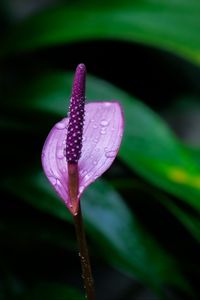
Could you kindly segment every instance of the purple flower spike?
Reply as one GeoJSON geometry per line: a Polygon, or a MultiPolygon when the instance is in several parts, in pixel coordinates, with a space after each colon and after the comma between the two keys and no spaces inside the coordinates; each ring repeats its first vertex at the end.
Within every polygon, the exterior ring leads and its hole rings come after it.
{"type": "Polygon", "coordinates": [[[82,144],[83,126],[84,118],[85,96],[85,85],[86,69],[84,64],[79,64],[76,70],[72,91],[72,94],[70,102],[69,121],[66,143],[66,157],[67,161],[73,163],[77,163],[80,157],[81,153],[82,144]]]}
{"type": "Polygon", "coordinates": [[[85,118],[83,121],[84,111],[85,70],[84,65],[79,65],[76,72],[73,89],[71,102],[70,109],[71,109],[78,99],[80,94],[80,106],[77,105],[75,116],[73,118],[71,110],[68,118],[64,118],[53,127],[48,136],[44,145],[42,153],[42,163],[45,174],[53,187],[59,196],[64,202],[72,214],[76,215],[78,211],[80,197],[87,186],[99,177],[110,167],[118,152],[121,143],[124,127],[124,122],[122,108],[118,102],[94,102],[85,105],[85,118]],[[71,195],[70,186],[73,181],[73,174],[78,174],[78,180],[75,175],[75,183],[77,190],[75,199],[71,195]],[[73,120],[84,122],[82,137],[79,132],[82,128],[82,124],[76,124],[73,120]],[[77,150],[74,148],[78,136],[80,141],[77,150]],[[76,151],[76,156],[73,161],[71,158],[76,151]],[[79,120],[79,113],[83,116],[79,120]],[[77,133],[76,137],[74,133],[77,133]]]}

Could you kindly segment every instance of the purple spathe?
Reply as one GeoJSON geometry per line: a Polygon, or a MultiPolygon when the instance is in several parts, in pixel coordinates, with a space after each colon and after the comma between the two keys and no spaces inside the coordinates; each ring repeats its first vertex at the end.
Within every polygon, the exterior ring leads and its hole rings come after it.
{"type": "MultiPolygon", "coordinates": [[[[78,202],[81,195],[87,186],[99,177],[110,167],[118,152],[122,138],[124,126],[124,120],[121,105],[117,102],[94,102],[86,105],[85,108],[85,119],[83,131],[82,149],[81,156],[78,162],[79,176],[79,185],[77,201],[78,202]]],[[[69,118],[64,118],[53,127],[48,136],[45,142],[42,153],[42,163],[45,174],[53,187],[59,196],[65,203],[73,215],[72,204],[69,195],[69,191],[68,184],[69,180],[68,175],[68,166],[65,155],[65,144],[69,118]]]]}

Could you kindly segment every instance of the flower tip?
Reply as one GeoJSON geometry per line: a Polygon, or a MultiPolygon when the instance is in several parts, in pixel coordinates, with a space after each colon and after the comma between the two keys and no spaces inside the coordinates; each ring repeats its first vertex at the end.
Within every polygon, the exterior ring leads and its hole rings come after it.
{"type": "Polygon", "coordinates": [[[76,71],[80,71],[79,70],[83,72],[86,72],[86,68],[85,64],[82,63],[78,64],[78,65],[76,69],[76,71]]]}

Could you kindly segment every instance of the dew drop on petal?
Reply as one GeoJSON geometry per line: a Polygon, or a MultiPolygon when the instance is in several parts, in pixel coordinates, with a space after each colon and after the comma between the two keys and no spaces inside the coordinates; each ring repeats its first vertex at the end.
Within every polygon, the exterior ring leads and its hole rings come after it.
{"type": "Polygon", "coordinates": [[[59,179],[57,177],[56,182],[56,184],[57,186],[61,186],[61,183],[59,179]]]}
{"type": "Polygon", "coordinates": [[[90,179],[89,178],[89,174],[86,174],[85,177],[86,180],[90,179]]]}
{"type": "Polygon", "coordinates": [[[64,157],[64,153],[63,149],[59,149],[56,154],[56,155],[58,159],[62,159],[64,157]]]}
{"type": "Polygon", "coordinates": [[[92,141],[95,143],[99,142],[98,141],[98,139],[96,138],[92,141]]]}
{"type": "Polygon", "coordinates": [[[85,177],[84,175],[85,180],[87,180],[91,179],[92,175],[93,174],[89,172],[88,174],[87,171],[85,177]]]}
{"type": "Polygon", "coordinates": [[[96,123],[95,125],[94,123],[93,128],[96,129],[97,127],[96,123]]]}
{"type": "Polygon", "coordinates": [[[110,102],[106,102],[105,101],[104,106],[107,107],[111,106],[111,103],[110,102]]]}
{"type": "Polygon", "coordinates": [[[57,179],[53,176],[49,176],[49,179],[53,186],[54,185],[55,186],[57,182],[57,179]]]}
{"type": "Polygon", "coordinates": [[[79,188],[79,192],[82,193],[84,189],[84,186],[80,186],[79,188]]]}
{"type": "Polygon", "coordinates": [[[59,122],[54,126],[58,129],[64,129],[66,125],[65,121],[61,121],[59,122]]]}
{"type": "Polygon", "coordinates": [[[105,152],[105,156],[108,158],[112,158],[116,156],[117,150],[113,151],[109,151],[105,152]]]}
{"type": "Polygon", "coordinates": [[[108,126],[109,122],[105,120],[102,120],[100,124],[100,125],[104,127],[108,126]]]}
{"type": "Polygon", "coordinates": [[[102,135],[106,134],[105,128],[104,130],[103,128],[100,132],[102,135]]]}

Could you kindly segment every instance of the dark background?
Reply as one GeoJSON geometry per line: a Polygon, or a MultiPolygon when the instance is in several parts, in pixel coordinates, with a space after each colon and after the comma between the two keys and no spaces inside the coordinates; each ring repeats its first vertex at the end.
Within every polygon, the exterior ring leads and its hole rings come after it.
{"type": "MultiPolygon", "coordinates": [[[[73,42],[68,41],[42,47],[15,51],[14,43],[9,39],[15,26],[25,18],[31,18],[31,15],[61,4],[70,9],[71,1],[8,1],[1,2],[1,30],[3,48],[8,42],[11,48],[1,55],[1,178],[0,225],[0,299],[82,299],[76,290],[83,294],[80,268],[76,247],[73,225],[67,212],[66,217],[57,217],[50,205],[42,206],[44,194],[31,183],[29,176],[34,178],[41,169],[40,155],[43,144],[49,130],[58,119],[58,115],[42,110],[32,110],[29,100],[35,92],[29,89],[31,82],[49,72],[53,74],[73,72],[78,64],[82,62],[86,64],[88,73],[107,81],[145,104],[171,128],[183,148],[187,145],[198,167],[200,138],[200,107],[199,103],[200,91],[199,83],[200,77],[199,64],[183,58],[177,53],[157,46],[120,39],[106,38],[81,39],[73,42]],[[20,96],[25,89],[28,98],[21,100],[20,96]]],[[[152,286],[151,278],[148,274],[150,268],[146,263],[141,261],[141,268],[128,272],[128,267],[109,258],[118,254],[114,252],[115,246],[93,230],[86,214],[85,218],[97,292],[97,299],[121,300],[126,299],[197,299],[199,290],[199,212],[197,208],[173,191],[153,182],[131,165],[124,159],[123,155],[117,158],[113,166],[103,177],[120,195],[127,206],[128,210],[145,232],[144,237],[153,238],[176,263],[178,269],[189,286],[188,291],[184,290],[184,283],[179,284],[175,274],[174,283],[159,277],[157,272],[157,285],[158,289],[152,286]],[[165,197],[188,216],[181,219],[157,199],[165,197]]],[[[151,260],[155,253],[146,245],[145,248],[151,260]]],[[[70,89],[61,93],[66,94],[65,99],[69,99],[70,89]]],[[[130,128],[138,125],[133,118],[133,124],[127,124],[130,128]]],[[[83,5],[82,1],[76,1],[77,9],[83,5]]],[[[136,242],[135,251],[143,251],[136,242]]],[[[66,112],[67,103],[63,109],[63,116],[66,112]]],[[[23,39],[29,39],[30,31],[23,39]]],[[[173,277],[171,269],[167,277],[173,277]]],[[[40,96],[40,85],[36,86],[40,96]]],[[[41,92],[40,101],[44,100],[41,92]]],[[[110,6],[115,4],[111,1],[110,6]]],[[[55,196],[52,191],[54,201],[55,196]]]]}

